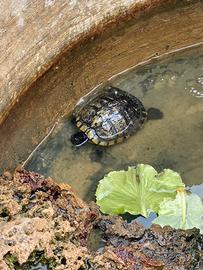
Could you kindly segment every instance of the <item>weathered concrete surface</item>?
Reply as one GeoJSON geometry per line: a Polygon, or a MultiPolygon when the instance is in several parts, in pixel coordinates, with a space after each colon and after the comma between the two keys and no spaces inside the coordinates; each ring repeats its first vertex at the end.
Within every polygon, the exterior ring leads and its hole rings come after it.
{"type": "Polygon", "coordinates": [[[102,25],[112,23],[116,17],[125,15],[134,8],[141,8],[167,1],[153,0],[104,0],[100,1],[96,0],[1,0],[0,7],[0,79],[0,123],[1,123],[14,103],[22,93],[30,84],[34,80],[51,64],[53,60],[59,53],[91,31],[92,33],[98,29],[98,25],[102,25]]]}

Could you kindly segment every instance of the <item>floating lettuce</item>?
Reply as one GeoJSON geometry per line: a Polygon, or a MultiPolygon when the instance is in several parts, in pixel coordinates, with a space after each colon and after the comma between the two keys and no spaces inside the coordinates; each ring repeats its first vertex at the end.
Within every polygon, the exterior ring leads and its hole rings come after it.
{"type": "Polygon", "coordinates": [[[184,229],[191,229],[194,227],[199,228],[201,233],[203,233],[203,205],[201,199],[198,195],[194,194],[186,194],[185,189],[181,189],[176,192],[178,193],[177,194],[175,200],[169,200],[165,199],[160,205],[159,215],[153,222],[153,223],[158,224],[162,226],[169,225],[174,228],[179,229],[177,228],[184,229]]]}
{"type": "Polygon", "coordinates": [[[136,168],[132,167],[128,167],[128,171],[115,171],[111,172],[100,181],[96,191],[96,195],[97,203],[100,207],[100,209],[103,213],[110,214],[122,214],[126,212],[135,215],[142,215],[147,218],[151,211],[158,213],[160,204],[164,199],[174,199],[176,195],[176,190],[179,188],[184,188],[185,186],[181,179],[179,174],[171,170],[167,169],[162,172],[158,174],[156,170],[149,165],[140,164],[136,168]]]}

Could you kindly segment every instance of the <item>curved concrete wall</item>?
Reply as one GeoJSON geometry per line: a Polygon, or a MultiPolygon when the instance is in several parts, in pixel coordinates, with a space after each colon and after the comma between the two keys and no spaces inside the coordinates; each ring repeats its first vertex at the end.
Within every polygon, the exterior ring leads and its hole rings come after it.
{"type": "Polygon", "coordinates": [[[1,39],[0,53],[0,123],[3,121],[9,110],[18,99],[18,98],[27,87],[52,64],[54,59],[63,51],[89,34],[94,35],[94,33],[102,29],[105,25],[114,23],[122,18],[125,19],[128,15],[132,14],[132,10],[140,10],[149,8],[158,5],[163,2],[171,2],[166,0],[104,0],[100,1],[96,0],[2,0],[0,6],[0,41],[1,39]]]}

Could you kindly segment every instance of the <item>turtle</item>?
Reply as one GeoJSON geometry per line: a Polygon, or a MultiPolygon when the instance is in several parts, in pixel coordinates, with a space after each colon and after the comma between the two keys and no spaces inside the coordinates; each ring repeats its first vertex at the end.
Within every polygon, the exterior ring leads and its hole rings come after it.
{"type": "Polygon", "coordinates": [[[150,119],[159,119],[163,117],[163,113],[159,109],[151,108],[147,111],[141,101],[133,95],[117,87],[109,86],[98,92],[81,104],[76,106],[75,110],[73,112],[73,119],[80,131],[71,136],[71,141],[74,145],[79,146],[83,145],[85,142],[90,141],[96,145],[109,146],[117,144],[122,142],[131,135],[138,131],[149,117],[149,112],[151,116],[150,119]]]}

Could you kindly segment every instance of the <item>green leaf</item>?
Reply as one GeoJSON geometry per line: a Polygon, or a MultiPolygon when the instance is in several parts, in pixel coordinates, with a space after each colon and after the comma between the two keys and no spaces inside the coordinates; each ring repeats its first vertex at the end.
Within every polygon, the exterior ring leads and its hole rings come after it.
{"type": "Polygon", "coordinates": [[[198,195],[194,194],[192,194],[188,195],[184,190],[178,190],[177,193],[175,200],[164,200],[160,205],[160,209],[158,213],[159,215],[153,222],[153,223],[158,224],[162,226],[169,225],[174,228],[179,229],[177,228],[184,229],[191,229],[195,227],[200,229],[201,233],[203,233],[203,205],[201,199],[198,195]]]}
{"type": "Polygon", "coordinates": [[[147,217],[151,211],[158,212],[160,203],[165,198],[175,198],[177,188],[185,187],[179,175],[171,170],[165,170],[159,174],[157,172],[152,166],[148,165],[140,164],[136,168],[132,167],[128,167],[128,171],[115,171],[111,172],[107,175],[100,181],[96,191],[96,199],[101,211],[107,214],[121,214],[127,212],[134,215],[138,215],[140,214],[147,217]]]}

